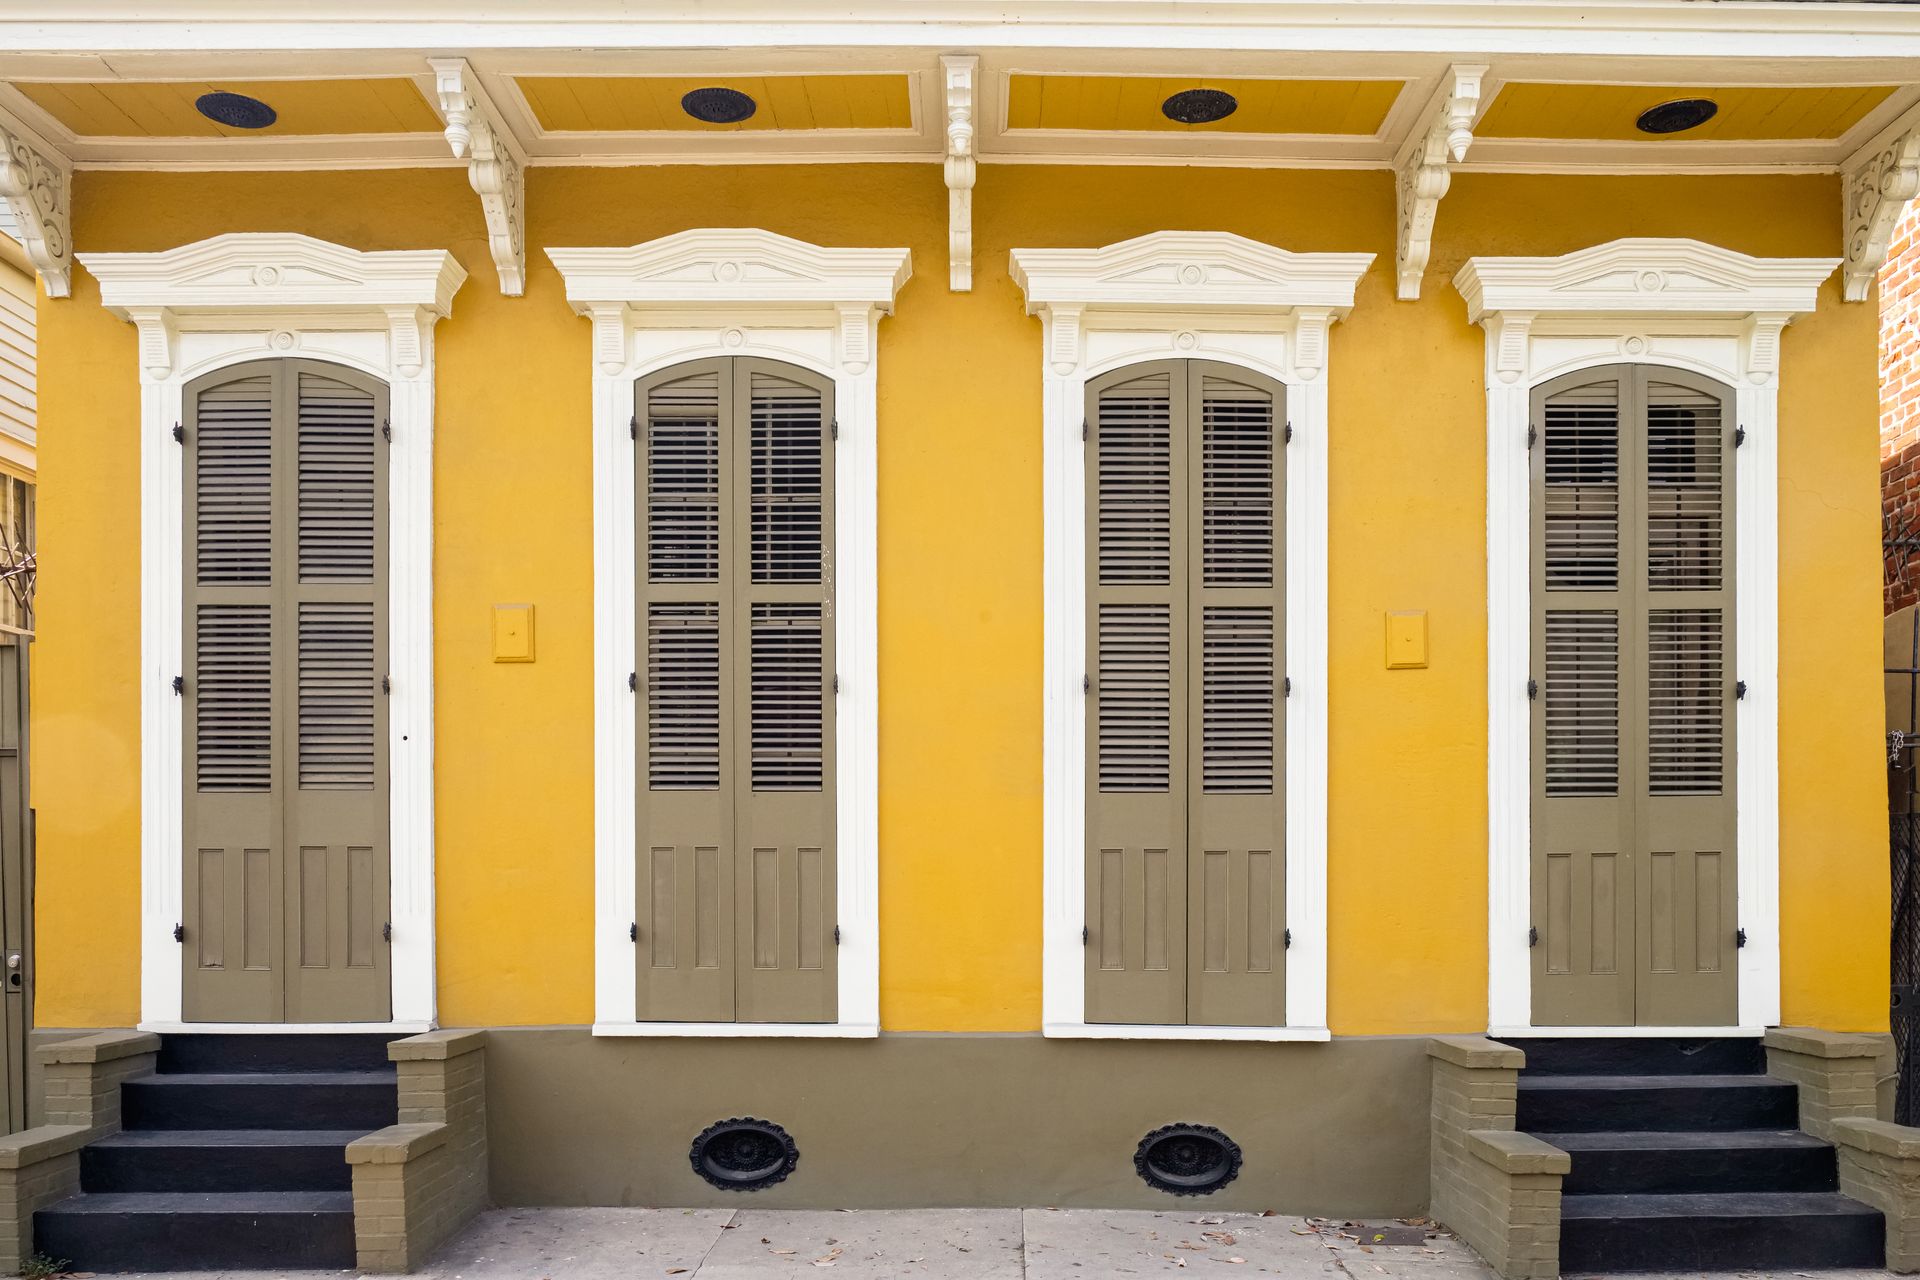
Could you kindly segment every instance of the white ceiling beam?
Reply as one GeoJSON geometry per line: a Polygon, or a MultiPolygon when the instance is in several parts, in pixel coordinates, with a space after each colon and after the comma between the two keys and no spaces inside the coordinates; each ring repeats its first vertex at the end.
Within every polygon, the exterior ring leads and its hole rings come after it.
{"type": "Polygon", "coordinates": [[[976,179],[975,129],[974,116],[979,57],[970,55],[941,56],[946,118],[945,182],[949,193],[949,244],[950,290],[958,292],[971,291],[973,256],[972,231],[972,197],[976,179]]]}
{"type": "Polygon", "coordinates": [[[0,201],[11,215],[12,229],[41,278],[49,298],[66,298],[71,292],[71,161],[8,110],[0,107],[0,201]]]}
{"type": "Polygon", "coordinates": [[[523,296],[525,289],[525,214],[524,175],[527,154],[505,124],[466,59],[428,59],[435,76],[437,104],[445,123],[445,135],[455,157],[468,159],[469,182],[481,201],[490,247],[504,296],[523,296]]]}
{"type": "Polygon", "coordinates": [[[1456,64],[1451,67],[1394,163],[1398,209],[1397,296],[1403,300],[1417,299],[1429,258],[1438,205],[1450,187],[1452,164],[1464,159],[1473,141],[1472,127],[1480,112],[1483,79],[1489,68],[1483,64],[1456,64]]]}
{"type": "Polygon", "coordinates": [[[1920,192],[1920,107],[1913,108],[1852,157],[1842,168],[1844,254],[1843,296],[1846,301],[1864,301],[1869,297],[1875,277],[1886,259],[1894,227],[1910,201],[1920,192]]]}

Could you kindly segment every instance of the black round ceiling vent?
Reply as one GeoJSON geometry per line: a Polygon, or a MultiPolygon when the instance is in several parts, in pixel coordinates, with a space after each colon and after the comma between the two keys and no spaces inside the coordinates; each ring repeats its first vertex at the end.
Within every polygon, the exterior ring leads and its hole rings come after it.
{"type": "Polygon", "coordinates": [[[1178,1195],[1207,1195],[1235,1180],[1242,1165],[1241,1147],[1220,1130],[1206,1125],[1174,1124],[1150,1132],[1139,1143],[1133,1160],[1138,1174],[1152,1187],[1178,1195]]]}
{"type": "Polygon", "coordinates": [[[707,123],[722,124],[738,123],[752,117],[758,108],[756,102],[746,93],[728,87],[703,87],[687,92],[682,99],[683,110],[694,119],[707,123]]]}
{"type": "Polygon", "coordinates": [[[1182,124],[1202,124],[1216,122],[1233,114],[1238,108],[1237,100],[1230,93],[1215,89],[1196,88],[1176,92],[1162,103],[1163,114],[1169,119],[1182,124]]]}
{"type": "Polygon", "coordinates": [[[205,117],[219,124],[240,129],[263,129],[276,123],[278,113],[266,103],[245,95],[223,91],[215,91],[200,96],[195,103],[197,110],[205,117]]]}
{"type": "Polygon", "coordinates": [[[1697,127],[1712,119],[1718,112],[1717,103],[1708,98],[1688,98],[1661,103],[1644,111],[1636,120],[1636,126],[1641,132],[1658,135],[1678,133],[1697,127]]]}
{"type": "Polygon", "coordinates": [[[692,1142],[689,1159],[695,1172],[712,1185],[725,1190],[752,1191],[773,1185],[787,1178],[798,1163],[797,1144],[782,1126],[768,1121],[745,1117],[722,1120],[711,1125],[692,1142]]]}

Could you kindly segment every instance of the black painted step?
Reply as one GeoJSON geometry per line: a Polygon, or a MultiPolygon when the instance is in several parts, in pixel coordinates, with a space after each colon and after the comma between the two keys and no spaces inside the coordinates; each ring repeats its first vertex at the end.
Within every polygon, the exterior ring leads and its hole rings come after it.
{"type": "Polygon", "coordinates": [[[157,1061],[157,1070],[164,1073],[225,1073],[271,1071],[373,1071],[390,1069],[386,1046],[396,1037],[381,1033],[324,1035],[263,1033],[257,1034],[217,1034],[193,1033],[164,1035],[157,1061]]]}
{"type": "Polygon", "coordinates": [[[1839,1194],[1786,1192],[1680,1195],[1564,1195],[1559,1253],[1562,1274],[1760,1269],[1772,1272],[1820,1268],[1880,1268],[1884,1262],[1885,1226],[1880,1212],[1839,1194]]]}
{"type": "Polygon", "coordinates": [[[191,1192],[326,1191],[351,1189],[351,1176],[344,1147],[366,1130],[219,1129],[215,1130],[142,1129],[121,1131],[87,1145],[80,1153],[83,1192],[191,1192]]]}
{"type": "Polygon", "coordinates": [[[288,1269],[341,1269],[356,1265],[351,1193],[338,1191],[229,1194],[135,1193],[82,1194],[35,1213],[35,1249],[80,1271],[148,1271],[259,1268],[288,1269]]]}
{"type": "Polygon", "coordinates": [[[1820,1192],[1838,1190],[1836,1153],[1830,1144],[1795,1130],[1746,1130],[1714,1132],[1586,1132],[1534,1134],[1571,1155],[1571,1171],[1563,1181],[1563,1194],[1698,1193],[1733,1192],[1820,1192]]]}
{"type": "Polygon", "coordinates": [[[1766,1067],[1764,1047],[1759,1037],[1719,1038],[1589,1038],[1525,1037],[1506,1041],[1526,1053],[1525,1071],[1530,1075],[1713,1075],[1764,1074],[1766,1067]]]}
{"type": "Polygon", "coordinates": [[[1559,1133],[1609,1131],[1719,1131],[1739,1129],[1793,1129],[1798,1123],[1796,1087],[1755,1075],[1627,1076],[1534,1075],[1525,1071],[1517,1082],[1517,1128],[1528,1133],[1559,1133]]]}
{"type": "Polygon", "coordinates": [[[195,1073],[162,1074],[127,1080],[122,1086],[123,1122],[128,1129],[204,1130],[209,1129],[356,1129],[365,1133],[397,1122],[397,1084],[394,1072],[363,1072],[195,1073]]]}

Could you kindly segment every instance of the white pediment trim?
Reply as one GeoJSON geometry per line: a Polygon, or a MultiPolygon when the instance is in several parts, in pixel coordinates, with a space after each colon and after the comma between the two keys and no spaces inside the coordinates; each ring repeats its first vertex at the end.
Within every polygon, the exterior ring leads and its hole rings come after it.
{"type": "Polygon", "coordinates": [[[1815,309],[1819,287],[1841,263],[1837,258],[1760,258],[1692,239],[1625,238],[1555,257],[1478,257],[1469,259],[1453,279],[1467,303],[1470,322],[1478,323],[1489,313],[1516,312],[1540,315],[1655,314],[1676,317],[1730,317],[1761,313],[1800,314],[1815,309]]]}
{"type": "Polygon", "coordinates": [[[141,366],[150,378],[168,378],[177,363],[177,334],[182,321],[277,314],[313,322],[387,328],[395,373],[414,378],[428,363],[426,349],[432,324],[450,313],[452,299],[468,275],[449,251],[362,251],[296,233],[228,233],[162,252],[80,253],[79,260],[100,284],[103,305],[112,313],[135,324],[139,332],[141,366]]]}
{"type": "Polygon", "coordinates": [[[896,295],[911,274],[908,249],[830,248],[755,228],[708,228],[685,231],[626,248],[549,248],[546,252],[565,279],[567,298],[579,314],[589,314],[592,306],[610,303],[644,306],[712,304],[866,304],[891,312],[896,295]]]}
{"type": "Polygon", "coordinates": [[[1012,276],[1025,293],[1029,313],[1058,305],[1274,313],[1307,308],[1328,309],[1337,320],[1352,307],[1356,285],[1375,258],[1371,253],[1296,253],[1231,233],[1163,230],[1095,249],[1013,249],[1012,276]]]}

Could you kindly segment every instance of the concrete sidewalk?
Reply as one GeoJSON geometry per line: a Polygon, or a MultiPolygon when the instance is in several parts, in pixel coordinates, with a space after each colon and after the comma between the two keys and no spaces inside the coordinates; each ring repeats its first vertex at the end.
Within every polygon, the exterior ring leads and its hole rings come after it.
{"type": "MultiPolygon", "coordinates": [[[[1493,1280],[1492,1274],[1468,1248],[1443,1233],[1422,1232],[1418,1244],[1371,1244],[1362,1228],[1325,1220],[1210,1212],[1196,1205],[1166,1212],[1030,1209],[815,1211],[756,1209],[502,1209],[483,1214],[419,1274],[432,1280],[721,1280],[831,1277],[840,1280],[1079,1280],[1108,1276],[1178,1275],[1226,1280],[1254,1274],[1316,1280],[1493,1280]]],[[[350,1273],[195,1273],[197,1280],[271,1280],[350,1273]]],[[[1818,1275],[1819,1280],[1879,1280],[1883,1272],[1782,1272],[1782,1276],[1818,1275]]]]}

